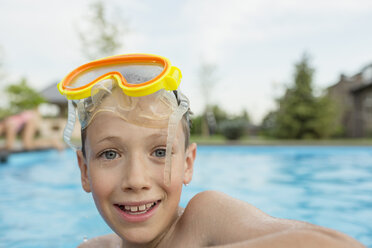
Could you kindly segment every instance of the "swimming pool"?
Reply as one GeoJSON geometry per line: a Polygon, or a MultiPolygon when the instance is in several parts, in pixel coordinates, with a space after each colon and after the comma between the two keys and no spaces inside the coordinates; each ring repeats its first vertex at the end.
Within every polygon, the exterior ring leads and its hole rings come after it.
{"type": "MultiPolygon", "coordinates": [[[[271,215],[278,217],[302,220],[332,228],[346,233],[372,248],[372,147],[255,147],[199,146],[193,180],[189,186],[185,188],[181,200],[181,205],[185,206],[190,198],[198,192],[209,189],[222,191],[253,204],[271,215]]],[[[90,196],[81,190],[79,173],[75,156],[70,149],[64,152],[48,151],[12,155],[6,165],[0,165],[0,247],[39,247],[76,247],[85,237],[89,238],[111,232],[99,215],[90,196]]]]}

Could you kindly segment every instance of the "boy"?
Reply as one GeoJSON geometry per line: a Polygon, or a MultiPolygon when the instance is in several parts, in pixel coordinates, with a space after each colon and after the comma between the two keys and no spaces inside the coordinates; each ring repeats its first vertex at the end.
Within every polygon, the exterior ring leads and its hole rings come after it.
{"type": "Polygon", "coordinates": [[[191,182],[196,151],[196,144],[189,144],[189,102],[177,89],[181,78],[181,72],[165,58],[153,55],[132,54],[111,57],[91,62],[74,70],[58,85],[59,89],[69,100],[69,119],[64,136],[67,143],[72,145],[69,138],[73,128],[76,108],[82,128],[82,147],[76,147],[83,189],[91,193],[100,214],[115,233],[89,240],[78,247],[364,247],[348,236],[332,230],[297,221],[278,219],[267,215],[251,205],[218,192],[208,191],[197,194],[184,209],[178,207],[183,185],[191,182]]]}

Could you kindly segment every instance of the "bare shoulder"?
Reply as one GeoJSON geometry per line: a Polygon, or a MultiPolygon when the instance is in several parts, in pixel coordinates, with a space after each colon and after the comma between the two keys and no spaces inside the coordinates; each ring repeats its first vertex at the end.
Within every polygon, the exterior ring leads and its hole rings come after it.
{"type": "Polygon", "coordinates": [[[240,220],[242,217],[249,218],[258,218],[264,221],[269,220],[273,221],[275,218],[272,217],[250,204],[241,200],[232,197],[224,193],[216,191],[205,191],[199,193],[192,198],[187,206],[185,210],[185,214],[188,214],[189,212],[194,216],[202,217],[204,215],[211,217],[214,214],[218,214],[220,218],[228,217],[229,220],[233,220],[233,217],[238,217],[240,220]]]}
{"type": "Polygon", "coordinates": [[[271,223],[275,219],[250,204],[227,195],[221,192],[215,191],[204,191],[194,196],[189,202],[185,209],[180,222],[183,226],[182,230],[190,230],[194,239],[199,239],[197,243],[201,246],[209,246],[221,244],[226,244],[254,238],[260,235],[261,233],[266,232],[263,223],[271,223]]]}
{"type": "MultiPolygon", "coordinates": [[[[306,239],[326,244],[318,247],[327,247],[327,244],[334,244],[339,243],[350,244],[350,247],[363,247],[356,241],[350,237],[337,231],[300,221],[276,218],[269,215],[252,205],[248,203],[216,191],[206,191],[198,194],[191,199],[184,212],[183,221],[190,224],[195,234],[200,233],[204,233],[200,243],[204,245],[218,245],[229,244],[239,242],[255,242],[263,240],[270,243],[270,238],[275,238],[275,242],[279,242],[289,237],[291,241],[305,242],[306,239]]],[[[266,247],[270,247],[275,244],[270,244],[266,247]]]]}
{"type": "Polygon", "coordinates": [[[121,247],[121,239],[115,234],[110,234],[106,235],[100,236],[87,240],[89,241],[84,242],[77,247],[79,248],[99,248],[103,247],[112,248],[116,248],[121,247]]]}

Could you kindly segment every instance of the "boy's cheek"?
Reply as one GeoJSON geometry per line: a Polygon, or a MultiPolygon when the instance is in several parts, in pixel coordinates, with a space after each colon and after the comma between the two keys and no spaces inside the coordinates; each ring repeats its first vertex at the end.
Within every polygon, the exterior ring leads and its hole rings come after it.
{"type": "Polygon", "coordinates": [[[117,175],[112,175],[109,173],[98,173],[92,170],[90,174],[90,179],[89,179],[92,190],[100,194],[103,194],[110,191],[117,183],[117,175]]]}
{"type": "Polygon", "coordinates": [[[173,160],[171,174],[171,179],[173,187],[180,186],[182,187],[183,182],[184,184],[185,176],[186,176],[184,162],[180,155],[180,157],[178,158],[173,160]]]}

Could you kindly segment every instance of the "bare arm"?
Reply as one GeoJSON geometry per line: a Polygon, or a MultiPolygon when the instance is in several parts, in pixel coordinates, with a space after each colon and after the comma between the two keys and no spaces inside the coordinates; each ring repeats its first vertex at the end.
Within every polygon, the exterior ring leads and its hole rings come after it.
{"type": "Polygon", "coordinates": [[[253,206],[249,204],[221,193],[212,191],[208,191],[199,194],[192,199],[184,212],[192,217],[195,224],[193,228],[199,233],[203,233],[201,243],[202,246],[209,247],[253,247],[257,248],[272,247],[338,247],[342,248],[363,247],[360,243],[348,236],[339,232],[304,222],[275,218],[268,215],[253,206]]]}
{"type": "Polygon", "coordinates": [[[208,247],[221,248],[227,247],[232,248],[238,248],[242,247],[247,248],[269,248],[273,247],[280,248],[309,248],[318,247],[347,248],[360,248],[365,247],[359,243],[354,240],[346,239],[343,237],[332,237],[316,231],[312,230],[291,230],[289,231],[285,231],[265,236],[251,240],[225,245],[211,246],[208,247]]]}

